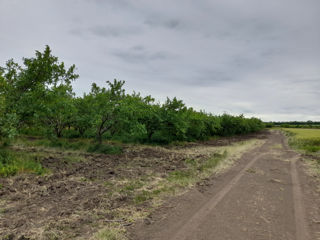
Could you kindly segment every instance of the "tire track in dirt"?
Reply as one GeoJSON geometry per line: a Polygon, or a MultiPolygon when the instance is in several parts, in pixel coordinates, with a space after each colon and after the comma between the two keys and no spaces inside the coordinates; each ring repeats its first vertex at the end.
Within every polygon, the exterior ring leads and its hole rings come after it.
{"type": "Polygon", "coordinates": [[[141,225],[132,231],[133,239],[138,240],[167,240],[216,240],[311,240],[311,235],[315,233],[310,231],[307,216],[309,217],[310,207],[304,206],[305,197],[303,193],[306,187],[306,175],[303,170],[297,167],[300,155],[289,148],[285,138],[281,133],[273,131],[264,145],[245,154],[239,161],[240,163],[221,175],[212,179],[211,184],[205,190],[200,192],[195,189],[178,198],[171,203],[170,211],[160,211],[153,216],[155,223],[148,225],[141,225]]]}
{"type": "Polygon", "coordinates": [[[198,227],[201,223],[203,219],[205,219],[208,214],[214,210],[214,209],[218,204],[227,194],[234,187],[235,187],[241,178],[250,167],[260,158],[265,154],[263,153],[253,158],[229,183],[214,196],[200,209],[190,218],[188,222],[184,224],[184,226],[169,240],[183,240],[198,228],[198,227]]]}
{"type": "Polygon", "coordinates": [[[291,159],[291,172],[293,192],[294,210],[295,219],[296,231],[296,240],[309,240],[310,238],[307,225],[306,216],[305,210],[303,202],[303,197],[298,173],[296,163],[298,159],[299,158],[293,158],[295,159],[291,159]]]}
{"type": "Polygon", "coordinates": [[[303,197],[299,176],[299,174],[297,170],[297,161],[298,161],[300,157],[297,153],[290,149],[286,138],[282,138],[282,144],[285,150],[289,153],[293,154],[295,156],[290,160],[291,176],[293,193],[294,209],[295,222],[296,234],[296,240],[307,240],[311,239],[310,236],[307,224],[305,207],[303,201],[303,197]]]}

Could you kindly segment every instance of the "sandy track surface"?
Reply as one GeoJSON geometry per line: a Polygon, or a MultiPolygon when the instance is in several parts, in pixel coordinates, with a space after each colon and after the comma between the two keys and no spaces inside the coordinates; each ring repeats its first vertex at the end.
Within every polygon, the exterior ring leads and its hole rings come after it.
{"type": "Polygon", "coordinates": [[[295,240],[303,240],[320,239],[320,220],[319,206],[318,180],[306,173],[306,167],[302,160],[300,155],[288,148],[285,138],[280,132],[272,132],[264,145],[244,154],[237,164],[227,171],[211,179],[206,186],[197,187],[182,196],[170,200],[150,217],[151,221],[137,223],[130,231],[131,239],[142,240],[204,240],[208,239],[227,240],[295,240]]]}

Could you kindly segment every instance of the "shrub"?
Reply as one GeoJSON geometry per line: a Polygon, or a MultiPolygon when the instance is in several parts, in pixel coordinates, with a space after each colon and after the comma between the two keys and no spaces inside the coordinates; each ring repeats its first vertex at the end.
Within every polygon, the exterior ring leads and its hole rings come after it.
{"type": "Polygon", "coordinates": [[[32,156],[24,154],[23,155],[18,153],[10,152],[8,149],[2,148],[0,150],[0,175],[1,177],[5,177],[12,176],[18,173],[22,173],[26,172],[29,173],[42,174],[46,172],[46,169],[43,168],[41,164],[38,160],[36,156],[32,156]]]}
{"type": "Polygon", "coordinates": [[[96,144],[91,145],[87,148],[87,152],[94,153],[111,154],[121,154],[122,152],[122,148],[119,146],[112,145],[108,145],[96,143],[96,144]]]}

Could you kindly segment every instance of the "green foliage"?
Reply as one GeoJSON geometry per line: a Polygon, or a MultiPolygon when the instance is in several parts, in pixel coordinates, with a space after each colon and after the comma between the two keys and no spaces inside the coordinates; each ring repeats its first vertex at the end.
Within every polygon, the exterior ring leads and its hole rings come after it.
{"type": "MultiPolygon", "coordinates": [[[[71,124],[75,131],[78,131],[78,135],[82,137],[84,137],[86,133],[90,129],[93,127],[94,123],[94,117],[93,119],[94,112],[92,107],[93,103],[93,98],[90,96],[84,95],[82,98],[78,97],[79,98],[74,98],[73,101],[75,107],[75,111],[73,117],[72,115],[72,119],[71,124]]],[[[75,132],[73,135],[76,136],[75,132]]]]}
{"type": "Polygon", "coordinates": [[[16,127],[18,122],[18,118],[17,114],[13,111],[7,111],[8,97],[5,93],[6,86],[6,82],[4,76],[3,77],[4,72],[4,68],[0,68],[0,140],[3,139],[11,140],[17,135],[17,131],[16,127]]]}
{"type": "Polygon", "coordinates": [[[265,123],[266,128],[271,128],[275,127],[275,124],[271,122],[266,122],[268,123],[265,123]]]}
{"type": "Polygon", "coordinates": [[[254,118],[246,119],[243,115],[237,116],[232,116],[228,114],[217,116],[200,111],[200,112],[186,106],[183,101],[176,98],[168,99],[162,104],[158,103],[150,96],[143,97],[138,93],[126,94],[124,87],[125,82],[116,80],[112,82],[107,81],[105,86],[99,86],[93,82],[90,92],[80,97],[75,97],[71,83],[78,78],[74,65],[68,68],[53,55],[48,45],[43,52],[36,51],[35,57],[23,59],[23,67],[11,60],[7,61],[6,66],[0,69],[0,138],[12,139],[19,133],[37,136],[45,136],[50,140],[47,145],[56,147],[76,149],[74,144],[64,140],[60,141],[56,139],[61,137],[70,138],[95,138],[98,144],[90,147],[94,152],[113,152],[100,144],[104,139],[146,143],[167,144],[174,142],[204,140],[214,136],[228,136],[238,134],[244,134],[261,130],[265,127],[261,120],[254,118]]]}
{"type": "Polygon", "coordinates": [[[187,114],[187,109],[185,105],[182,101],[175,98],[174,97],[171,101],[168,97],[166,101],[161,107],[160,110],[160,123],[159,128],[155,131],[154,136],[150,139],[155,142],[167,144],[174,141],[183,141],[187,140],[187,135],[186,135],[188,127],[187,114]]]}
{"type": "Polygon", "coordinates": [[[223,114],[220,118],[221,126],[219,135],[224,136],[230,136],[238,134],[245,134],[258,131],[264,128],[265,126],[263,122],[259,119],[255,118],[246,119],[243,115],[237,116],[232,116],[228,114],[223,114]]]}
{"type": "Polygon", "coordinates": [[[38,160],[36,156],[33,156],[11,152],[10,150],[4,148],[0,148],[0,177],[5,177],[12,176],[18,173],[29,173],[42,174],[46,172],[46,171],[38,160]]]}
{"type": "Polygon", "coordinates": [[[121,101],[125,96],[125,92],[123,88],[124,81],[117,81],[115,78],[114,83],[107,81],[109,88],[99,87],[93,82],[91,91],[87,97],[89,102],[91,103],[90,106],[93,111],[91,116],[93,120],[93,124],[96,129],[96,140],[101,143],[103,135],[108,132],[112,136],[120,129],[117,127],[118,121],[122,119],[119,117],[119,113],[121,105],[121,101]]]}
{"type": "Polygon", "coordinates": [[[3,139],[6,141],[10,141],[18,134],[16,126],[17,126],[18,119],[17,121],[17,115],[14,113],[7,113],[0,116],[0,140],[3,139]]]}
{"type": "Polygon", "coordinates": [[[87,149],[87,152],[94,153],[111,154],[121,154],[122,152],[122,147],[118,146],[111,145],[107,145],[98,143],[90,145],[87,149]]]}
{"type": "Polygon", "coordinates": [[[271,122],[267,123],[268,127],[270,124],[274,127],[292,128],[296,128],[313,129],[320,129],[320,122],[314,121],[308,120],[310,121],[299,121],[281,122],[271,122]]]}
{"type": "Polygon", "coordinates": [[[6,116],[12,116],[13,113],[16,116],[15,127],[20,129],[24,127],[37,124],[46,127],[49,134],[53,133],[60,138],[63,129],[67,126],[68,122],[73,114],[74,108],[72,102],[73,95],[71,82],[79,76],[74,73],[75,65],[66,70],[64,63],[58,61],[58,58],[52,55],[48,45],[43,52],[36,51],[36,56],[33,58],[23,58],[23,68],[11,60],[8,61],[5,68],[2,68],[2,75],[0,92],[0,96],[5,99],[5,107],[3,110],[6,116]]]}
{"type": "Polygon", "coordinates": [[[54,87],[50,90],[47,91],[46,96],[46,102],[40,106],[43,108],[37,112],[36,116],[44,125],[49,127],[48,132],[49,134],[53,132],[57,137],[61,137],[63,129],[69,124],[75,112],[75,108],[72,101],[72,91],[71,86],[61,85],[57,87],[54,87]]]}

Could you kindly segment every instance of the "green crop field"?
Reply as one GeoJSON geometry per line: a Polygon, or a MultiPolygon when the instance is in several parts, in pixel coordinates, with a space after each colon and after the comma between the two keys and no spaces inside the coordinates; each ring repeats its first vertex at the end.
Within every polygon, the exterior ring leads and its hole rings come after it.
{"type": "Polygon", "coordinates": [[[290,136],[289,141],[290,146],[294,147],[307,153],[310,153],[315,154],[320,152],[320,129],[307,129],[287,128],[283,128],[284,131],[290,136]]]}
{"type": "Polygon", "coordinates": [[[298,139],[313,139],[320,138],[320,129],[308,129],[290,128],[283,128],[284,131],[294,134],[294,137],[298,139]]]}

